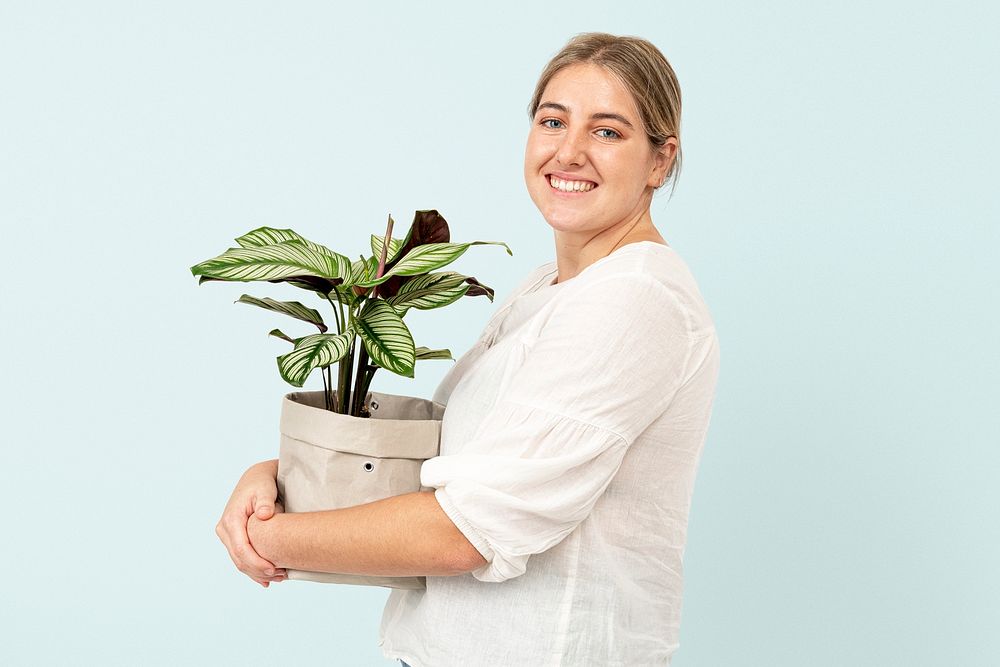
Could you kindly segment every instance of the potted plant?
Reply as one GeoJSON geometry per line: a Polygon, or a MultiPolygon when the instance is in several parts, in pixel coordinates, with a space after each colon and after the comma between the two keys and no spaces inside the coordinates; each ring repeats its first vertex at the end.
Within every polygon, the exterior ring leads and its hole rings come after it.
{"type": "MultiPolygon", "coordinates": [[[[318,333],[293,337],[276,328],[268,333],[293,345],[292,351],[276,357],[280,376],[298,389],[319,368],[324,390],[286,393],[281,406],[278,482],[279,500],[288,512],[316,511],[357,505],[395,495],[424,490],[419,481],[420,467],[425,459],[438,455],[443,406],[427,399],[369,391],[373,375],[381,368],[412,379],[416,361],[424,359],[453,359],[449,350],[417,347],[403,318],[411,307],[422,310],[444,307],[464,296],[486,295],[492,302],[495,291],[472,277],[453,272],[436,272],[462,255],[472,245],[497,244],[513,254],[504,242],[494,241],[451,243],[447,221],[435,210],[419,210],[404,239],[392,238],[393,219],[390,214],[384,236],[371,235],[371,256],[354,261],[291,230],[259,227],[236,239],[238,246],[190,268],[200,282],[223,281],[287,283],[311,292],[333,308],[336,333],[332,333],[319,311],[297,301],[280,301],[243,294],[237,301],[283,314],[317,327],[318,333]]],[[[389,577],[287,570],[289,579],[407,588],[424,588],[425,577],[389,577]]]]}

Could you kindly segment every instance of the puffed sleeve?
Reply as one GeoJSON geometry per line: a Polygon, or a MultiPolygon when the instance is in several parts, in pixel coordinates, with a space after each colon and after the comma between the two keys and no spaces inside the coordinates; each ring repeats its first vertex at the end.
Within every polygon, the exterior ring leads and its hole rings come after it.
{"type": "Polygon", "coordinates": [[[692,351],[691,323],[688,312],[671,288],[645,273],[622,273],[570,288],[556,296],[549,316],[522,361],[469,442],[458,453],[428,458],[421,467],[421,484],[433,488],[443,510],[488,562],[471,574],[482,582],[499,582],[524,574],[528,558],[558,544],[586,517],[614,477],[630,444],[664,411],[685,380],[692,351]]]}

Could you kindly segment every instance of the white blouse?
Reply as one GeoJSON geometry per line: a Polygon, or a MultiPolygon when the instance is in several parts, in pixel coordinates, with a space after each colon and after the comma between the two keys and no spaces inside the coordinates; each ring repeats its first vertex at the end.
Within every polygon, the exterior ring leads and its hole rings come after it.
{"type": "Polygon", "coordinates": [[[719,369],[719,344],[712,319],[688,267],[673,248],[649,240],[624,245],[564,282],[552,284],[558,272],[554,260],[535,269],[499,307],[476,343],[447,373],[432,399],[445,405],[439,456],[424,461],[420,483],[433,489],[443,510],[488,562],[481,568],[459,576],[426,576],[426,590],[391,590],[380,622],[379,643],[386,658],[403,660],[413,667],[469,667],[567,665],[668,665],[679,644],[683,556],[691,494],[712,408],[719,369]]]}

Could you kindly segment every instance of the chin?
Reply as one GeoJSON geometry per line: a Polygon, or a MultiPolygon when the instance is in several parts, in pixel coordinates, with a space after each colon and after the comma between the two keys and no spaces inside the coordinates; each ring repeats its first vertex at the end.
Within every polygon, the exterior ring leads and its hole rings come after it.
{"type": "Polygon", "coordinates": [[[557,231],[570,233],[583,231],[583,225],[586,221],[581,214],[574,214],[561,211],[555,214],[543,212],[543,216],[550,227],[557,231]]]}

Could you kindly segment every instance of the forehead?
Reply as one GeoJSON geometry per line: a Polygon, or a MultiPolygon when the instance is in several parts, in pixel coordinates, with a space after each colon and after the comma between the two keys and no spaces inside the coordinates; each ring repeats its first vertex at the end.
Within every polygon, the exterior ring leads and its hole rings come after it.
{"type": "Polygon", "coordinates": [[[633,98],[622,82],[610,71],[600,66],[590,63],[570,65],[560,70],[549,80],[541,96],[540,103],[553,102],[564,105],[572,112],[578,109],[582,111],[594,110],[619,113],[631,119],[636,119],[636,108],[633,98]]]}

